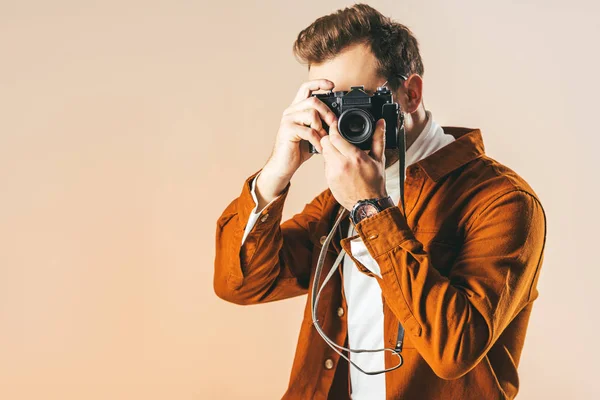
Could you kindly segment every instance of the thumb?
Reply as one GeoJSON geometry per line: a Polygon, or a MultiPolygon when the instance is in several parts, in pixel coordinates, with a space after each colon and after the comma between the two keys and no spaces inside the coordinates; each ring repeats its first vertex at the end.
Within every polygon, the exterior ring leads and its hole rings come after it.
{"type": "Polygon", "coordinates": [[[378,120],[376,126],[375,132],[373,137],[371,155],[374,159],[381,162],[383,159],[385,152],[385,121],[382,117],[382,119],[378,120]]]}

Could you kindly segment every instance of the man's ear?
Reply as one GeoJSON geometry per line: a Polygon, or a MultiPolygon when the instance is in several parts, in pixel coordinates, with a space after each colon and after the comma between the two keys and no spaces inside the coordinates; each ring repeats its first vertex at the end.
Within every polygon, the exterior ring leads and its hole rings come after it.
{"type": "Polygon", "coordinates": [[[417,74],[411,74],[408,78],[406,82],[404,82],[403,87],[399,90],[401,93],[404,101],[401,104],[403,111],[407,113],[411,113],[415,112],[418,108],[422,100],[423,80],[421,76],[417,74]]]}

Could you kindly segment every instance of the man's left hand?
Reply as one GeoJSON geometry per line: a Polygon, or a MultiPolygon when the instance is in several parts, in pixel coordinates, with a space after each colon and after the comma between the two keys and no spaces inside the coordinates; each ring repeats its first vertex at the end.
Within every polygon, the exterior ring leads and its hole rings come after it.
{"type": "Polygon", "coordinates": [[[388,196],[385,183],[385,120],[382,118],[377,121],[371,149],[368,153],[347,141],[338,131],[337,122],[329,126],[329,134],[321,138],[322,154],[325,161],[325,173],[328,185],[338,203],[350,211],[358,201],[362,199],[379,198],[388,196]]]}

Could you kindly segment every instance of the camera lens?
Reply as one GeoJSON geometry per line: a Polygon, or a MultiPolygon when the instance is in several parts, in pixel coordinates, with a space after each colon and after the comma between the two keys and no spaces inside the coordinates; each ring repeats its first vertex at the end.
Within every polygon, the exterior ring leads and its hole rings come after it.
{"type": "Polygon", "coordinates": [[[348,129],[348,133],[354,136],[359,135],[363,133],[365,129],[365,120],[359,116],[353,115],[355,116],[350,117],[348,121],[347,122],[348,129]]]}
{"type": "Polygon", "coordinates": [[[356,144],[360,144],[365,142],[370,139],[373,132],[374,119],[371,114],[362,109],[351,109],[343,112],[339,119],[339,131],[342,136],[351,143],[356,144]]]}

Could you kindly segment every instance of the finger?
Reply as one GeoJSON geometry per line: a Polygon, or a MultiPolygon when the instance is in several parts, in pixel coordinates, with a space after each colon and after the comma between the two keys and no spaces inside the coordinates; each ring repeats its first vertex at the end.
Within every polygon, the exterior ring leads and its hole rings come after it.
{"type": "Polygon", "coordinates": [[[301,85],[292,103],[293,104],[297,103],[309,97],[313,91],[322,90],[329,90],[333,89],[334,85],[332,81],[325,79],[318,79],[305,82],[301,85]]]}
{"type": "Polygon", "coordinates": [[[303,126],[308,126],[317,131],[319,135],[319,139],[323,136],[327,135],[327,132],[323,128],[322,121],[318,113],[315,109],[305,109],[307,110],[302,110],[289,114],[285,117],[287,121],[290,121],[298,125],[303,126]]]}
{"type": "Polygon", "coordinates": [[[323,137],[322,137],[320,142],[323,150],[323,155],[326,159],[331,157],[342,158],[344,157],[335,146],[332,145],[330,138],[330,136],[325,136],[323,137]]]}
{"type": "Polygon", "coordinates": [[[331,144],[345,157],[352,157],[361,156],[361,150],[356,146],[349,142],[340,134],[336,123],[329,127],[329,135],[331,144]]]}
{"type": "Polygon", "coordinates": [[[379,162],[383,161],[385,146],[385,121],[382,117],[381,119],[377,121],[372,143],[372,149],[370,155],[373,159],[379,162]]]}
{"type": "Polygon", "coordinates": [[[294,132],[298,137],[309,142],[316,148],[319,153],[323,154],[323,149],[321,145],[321,137],[317,131],[310,127],[295,124],[291,124],[294,132]]]}
{"type": "Polygon", "coordinates": [[[337,122],[337,117],[335,113],[322,101],[316,97],[312,96],[310,97],[299,102],[300,103],[293,104],[284,111],[283,115],[288,115],[295,112],[308,109],[314,109],[318,112],[320,117],[327,125],[331,125],[337,122]]]}

